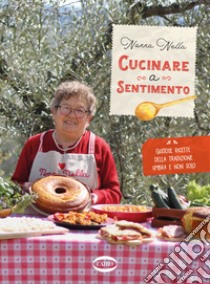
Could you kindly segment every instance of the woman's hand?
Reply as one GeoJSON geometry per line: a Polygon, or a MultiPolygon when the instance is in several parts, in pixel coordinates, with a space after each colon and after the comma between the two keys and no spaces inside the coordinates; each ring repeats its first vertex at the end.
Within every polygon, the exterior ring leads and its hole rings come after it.
{"type": "Polygon", "coordinates": [[[23,183],[23,186],[22,187],[24,192],[30,193],[30,189],[32,184],[32,182],[27,182],[23,183]]]}
{"type": "Polygon", "coordinates": [[[96,194],[92,193],[91,194],[91,200],[93,205],[97,203],[98,197],[96,194]]]}

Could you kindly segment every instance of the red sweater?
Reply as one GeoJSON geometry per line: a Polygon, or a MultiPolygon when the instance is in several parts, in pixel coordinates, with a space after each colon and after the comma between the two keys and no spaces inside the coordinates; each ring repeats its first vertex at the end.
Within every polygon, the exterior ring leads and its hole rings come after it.
{"type": "MultiPolygon", "coordinates": [[[[112,153],[110,148],[108,144],[100,137],[96,135],[95,144],[95,156],[97,167],[98,176],[98,180],[99,188],[92,191],[98,196],[97,203],[119,203],[121,199],[121,195],[119,182],[116,167],[112,153]]],[[[29,138],[26,142],[20,154],[15,171],[12,177],[12,180],[22,184],[22,183],[27,182],[29,177],[31,168],[35,157],[37,153],[40,143],[40,137],[41,133],[40,133],[29,138]]],[[[83,154],[88,153],[88,148],[90,132],[87,130],[82,139],[78,145],[73,149],[68,151],[68,153],[74,153],[83,154]]],[[[56,146],[52,136],[52,131],[48,131],[44,136],[42,152],[46,152],[54,150],[63,153],[56,146]]]]}

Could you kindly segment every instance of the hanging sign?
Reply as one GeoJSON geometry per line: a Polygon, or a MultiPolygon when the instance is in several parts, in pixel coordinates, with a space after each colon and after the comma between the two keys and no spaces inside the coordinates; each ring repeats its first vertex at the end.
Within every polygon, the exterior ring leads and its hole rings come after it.
{"type": "Polygon", "coordinates": [[[154,139],[149,139],[143,144],[142,151],[142,155],[143,173],[145,176],[150,175],[178,174],[183,174],[205,172],[210,172],[210,136],[196,136],[194,137],[158,138],[154,139]]]}
{"type": "Polygon", "coordinates": [[[139,119],[145,121],[151,120],[158,116],[167,117],[193,117],[194,101],[196,99],[194,86],[195,82],[196,28],[176,27],[150,26],[124,25],[113,25],[112,69],[111,86],[110,115],[134,115],[139,119]]]}

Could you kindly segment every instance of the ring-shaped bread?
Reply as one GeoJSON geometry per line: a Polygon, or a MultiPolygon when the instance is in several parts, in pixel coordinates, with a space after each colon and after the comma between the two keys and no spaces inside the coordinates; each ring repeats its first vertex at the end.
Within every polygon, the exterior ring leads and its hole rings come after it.
{"type": "Polygon", "coordinates": [[[32,185],[31,190],[37,194],[37,199],[35,205],[40,209],[47,213],[63,212],[64,213],[71,211],[82,211],[87,205],[90,200],[90,193],[88,188],[84,184],[77,180],[73,178],[64,176],[48,176],[35,181],[32,185]]]}

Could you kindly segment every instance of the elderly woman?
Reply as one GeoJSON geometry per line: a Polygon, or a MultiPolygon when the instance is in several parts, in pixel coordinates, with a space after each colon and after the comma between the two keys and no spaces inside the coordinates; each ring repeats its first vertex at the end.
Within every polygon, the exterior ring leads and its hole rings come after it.
{"type": "Polygon", "coordinates": [[[84,183],[91,189],[92,204],[103,203],[119,203],[121,199],[121,195],[115,162],[109,146],[104,140],[87,129],[95,112],[96,99],[89,87],[77,81],[63,82],[56,91],[51,104],[51,110],[55,128],[42,133],[37,134],[29,138],[26,142],[19,157],[15,171],[11,179],[23,185],[23,187],[27,187],[33,182],[46,176],[58,174],[72,177],[84,183]]]}

